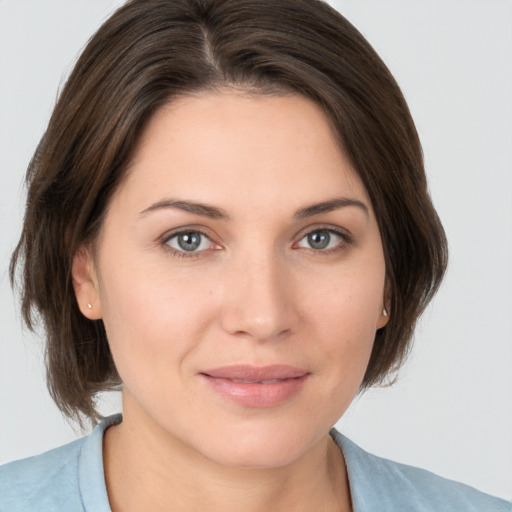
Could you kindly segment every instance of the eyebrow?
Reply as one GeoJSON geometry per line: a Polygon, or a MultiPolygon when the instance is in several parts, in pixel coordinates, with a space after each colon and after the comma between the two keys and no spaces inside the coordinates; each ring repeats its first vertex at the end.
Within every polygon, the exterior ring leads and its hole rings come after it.
{"type": "Polygon", "coordinates": [[[360,208],[368,217],[369,215],[369,208],[362,202],[356,199],[341,197],[333,198],[333,199],[314,204],[300,209],[295,213],[294,217],[298,219],[304,219],[318,214],[327,213],[344,207],[353,206],[360,208]]]}
{"type": "MultiPolygon", "coordinates": [[[[198,202],[183,200],[164,199],[153,204],[140,213],[142,217],[153,211],[163,209],[178,209],[190,213],[209,218],[219,220],[229,220],[230,217],[225,210],[214,206],[198,202]]],[[[363,202],[351,198],[339,197],[317,203],[301,208],[295,212],[294,218],[298,219],[302,219],[324,213],[330,212],[344,207],[353,206],[360,208],[368,217],[369,209],[363,202]]]]}
{"type": "Polygon", "coordinates": [[[141,216],[153,211],[161,209],[166,209],[171,208],[180,210],[202,216],[214,219],[229,220],[229,215],[223,210],[217,207],[197,202],[182,200],[178,200],[166,199],[153,204],[141,212],[141,216]]]}

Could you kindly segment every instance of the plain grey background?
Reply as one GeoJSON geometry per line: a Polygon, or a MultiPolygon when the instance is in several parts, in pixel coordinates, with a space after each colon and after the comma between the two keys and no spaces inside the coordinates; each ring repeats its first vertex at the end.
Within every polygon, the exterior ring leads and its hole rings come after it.
{"type": "MultiPolygon", "coordinates": [[[[512,2],[504,0],[331,0],[332,4],[360,29],[388,65],[404,91],[421,136],[432,195],[448,234],[451,252],[449,272],[440,293],[426,313],[417,332],[413,354],[393,388],[371,390],[355,402],[337,426],[365,449],[383,456],[422,467],[508,499],[512,498],[512,326],[512,2]]],[[[40,339],[23,331],[7,277],[8,260],[21,228],[24,191],[22,185],[24,171],[47,122],[59,88],[85,42],[121,0],[0,0],[0,463],[41,452],[79,437],[61,416],[46,393],[40,339]]],[[[119,409],[118,396],[102,398],[102,409],[106,414],[119,409]]]]}

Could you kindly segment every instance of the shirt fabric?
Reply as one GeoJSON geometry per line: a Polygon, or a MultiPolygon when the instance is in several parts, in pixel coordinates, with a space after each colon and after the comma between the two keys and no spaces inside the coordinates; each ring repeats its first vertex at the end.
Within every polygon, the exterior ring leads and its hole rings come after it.
{"type": "MultiPolygon", "coordinates": [[[[88,436],[40,455],[9,463],[0,468],[0,512],[111,512],[106,489],[103,465],[103,434],[108,427],[122,421],[121,415],[115,415],[107,418],[88,436]]],[[[511,505],[505,501],[480,492],[469,486],[439,477],[427,471],[371,455],[333,429],[330,434],[344,454],[347,467],[354,512],[511,512],[511,505]]]]}

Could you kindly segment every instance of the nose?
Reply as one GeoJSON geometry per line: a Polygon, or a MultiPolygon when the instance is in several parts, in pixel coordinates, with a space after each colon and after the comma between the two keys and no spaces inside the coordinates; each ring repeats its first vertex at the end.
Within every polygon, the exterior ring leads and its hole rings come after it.
{"type": "Polygon", "coordinates": [[[233,262],[224,281],[222,319],[222,327],[229,334],[252,339],[260,342],[280,339],[296,330],[300,320],[296,295],[294,291],[293,281],[286,263],[279,260],[271,250],[265,255],[254,255],[240,258],[238,262],[233,262]]]}

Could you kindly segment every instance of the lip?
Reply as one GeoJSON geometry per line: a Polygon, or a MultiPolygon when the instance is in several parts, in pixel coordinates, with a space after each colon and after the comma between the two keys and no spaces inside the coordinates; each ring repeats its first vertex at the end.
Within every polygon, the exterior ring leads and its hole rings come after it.
{"type": "Polygon", "coordinates": [[[235,365],[203,370],[199,374],[212,390],[231,401],[243,406],[256,408],[276,406],[289,400],[300,392],[311,373],[303,369],[287,365],[254,366],[250,365],[235,365]]]}

